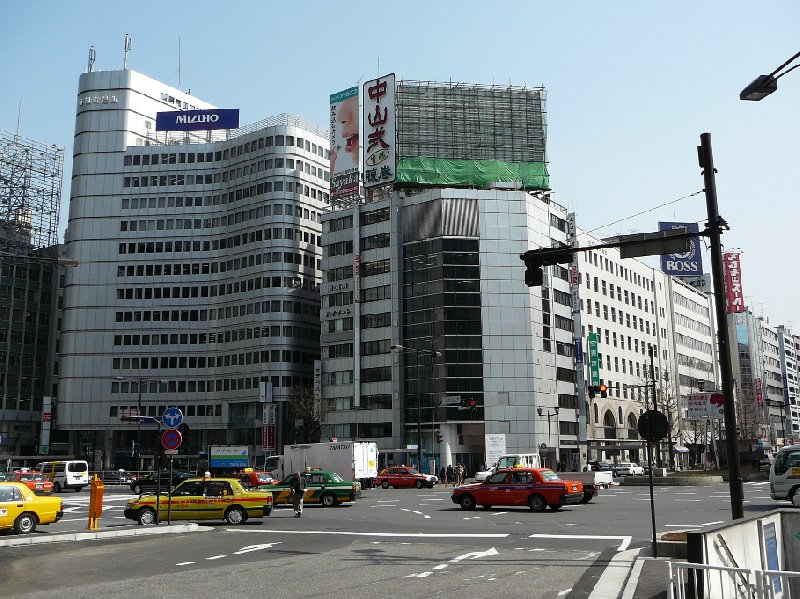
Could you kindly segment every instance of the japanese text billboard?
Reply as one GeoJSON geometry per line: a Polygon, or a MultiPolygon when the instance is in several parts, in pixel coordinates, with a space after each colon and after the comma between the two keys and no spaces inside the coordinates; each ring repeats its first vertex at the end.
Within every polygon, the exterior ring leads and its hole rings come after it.
{"type": "Polygon", "coordinates": [[[599,373],[600,369],[598,345],[598,335],[595,333],[589,333],[588,336],[589,360],[590,382],[590,386],[598,386],[600,383],[600,378],[599,373]]]}
{"type": "Polygon", "coordinates": [[[391,74],[366,82],[363,87],[363,108],[365,141],[364,146],[364,186],[367,188],[394,182],[396,178],[396,142],[395,129],[396,115],[395,92],[395,74],[391,74]]]}
{"type": "MultiPolygon", "coordinates": [[[[698,236],[689,238],[690,245],[687,252],[672,254],[665,254],[661,256],[661,262],[662,272],[668,275],[675,276],[695,276],[703,274],[701,248],[698,236]]],[[[659,231],[668,231],[682,228],[686,228],[689,233],[699,233],[698,223],[663,222],[659,222],[659,231]]]]}
{"type": "Polygon", "coordinates": [[[745,311],[744,297],[742,285],[741,276],[739,253],[733,252],[725,252],[723,255],[723,263],[725,283],[726,301],[726,313],[740,313],[745,311]]]}
{"type": "Polygon", "coordinates": [[[330,120],[331,136],[330,169],[331,177],[330,192],[332,200],[357,194],[359,186],[359,128],[358,87],[354,87],[330,95],[330,120]]]}
{"type": "Polygon", "coordinates": [[[700,392],[698,393],[692,393],[687,396],[687,402],[688,406],[687,417],[690,419],[720,419],[724,417],[724,395],[720,392],[700,392]]]}

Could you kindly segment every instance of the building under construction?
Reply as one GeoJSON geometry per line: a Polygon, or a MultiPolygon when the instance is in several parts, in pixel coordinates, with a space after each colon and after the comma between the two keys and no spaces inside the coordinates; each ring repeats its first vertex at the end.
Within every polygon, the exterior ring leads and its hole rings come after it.
{"type": "Polygon", "coordinates": [[[446,83],[406,80],[398,83],[396,100],[397,108],[397,183],[401,186],[416,186],[483,187],[500,184],[527,189],[549,189],[549,178],[546,167],[546,90],[542,87],[491,86],[450,82],[446,83]]]}
{"type": "Polygon", "coordinates": [[[50,452],[49,431],[51,417],[50,398],[56,394],[55,360],[61,274],[57,241],[64,154],[64,149],[21,138],[17,135],[0,131],[0,459],[5,466],[10,459],[16,466],[22,463],[20,456],[45,456],[50,452]],[[48,435],[42,435],[42,426],[47,427],[48,435]]]}
{"type": "Polygon", "coordinates": [[[15,134],[0,131],[0,251],[13,254],[26,253],[55,245],[57,241],[63,171],[64,149],[23,138],[15,134]]]}

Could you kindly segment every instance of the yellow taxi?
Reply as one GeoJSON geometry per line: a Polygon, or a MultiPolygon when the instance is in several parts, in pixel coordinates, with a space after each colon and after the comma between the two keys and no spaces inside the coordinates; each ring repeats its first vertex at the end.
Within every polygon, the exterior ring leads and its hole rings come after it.
{"type": "Polygon", "coordinates": [[[164,492],[158,497],[154,494],[143,495],[128,502],[123,516],[144,525],[157,523],[156,510],[158,510],[158,520],[166,520],[168,516],[174,520],[224,520],[233,525],[242,524],[248,519],[269,516],[272,510],[273,500],[272,492],[266,491],[245,489],[239,480],[232,478],[203,477],[185,480],[172,490],[171,498],[164,492]]]}
{"type": "Polygon", "coordinates": [[[33,532],[38,524],[48,524],[56,522],[63,517],[63,508],[61,498],[55,497],[38,496],[22,482],[0,482],[0,530],[13,529],[16,534],[24,534],[33,532]]]}

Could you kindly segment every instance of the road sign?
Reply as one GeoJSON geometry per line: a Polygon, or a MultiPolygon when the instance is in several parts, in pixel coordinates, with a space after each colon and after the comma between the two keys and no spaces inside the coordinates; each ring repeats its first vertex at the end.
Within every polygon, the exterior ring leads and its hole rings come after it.
{"type": "Polygon", "coordinates": [[[162,435],[161,442],[162,440],[162,446],[167,450],[177,450],[180,446],[182,442],[182,436],[180,432],[172,428],[165,431],[162,435]]]}
{"type": "Polygon", "coordinates": [[[178,450],[176,449],[165,449],[164,453],[166,454],[164,455],[176,455],[178,454],[178,450]]]}
{"type": "Polygon", "coordinates": [[[459,405],[461,400],[461,396],[455,395],[457,396],[447,396],[445,399],[445,405],[451,406],[454,405],[459,405]]]}
{"type": "Polygon", "coordinates": [[[648,441],[654,442],[662,439],[668,434],[669,426],[666,416],[661,412],[654,410],[649,410],[640,416],[638,426],[638,430],[641,436],[648,441]]]}
{"type": "Polygon", "coordinates": [[[167,426],[170,429],[175,429],[179,427],[183,420],[183,413],[179,408],[175,407],[170,407],[165,410],[162,419],[163,424],[167,426]]]}

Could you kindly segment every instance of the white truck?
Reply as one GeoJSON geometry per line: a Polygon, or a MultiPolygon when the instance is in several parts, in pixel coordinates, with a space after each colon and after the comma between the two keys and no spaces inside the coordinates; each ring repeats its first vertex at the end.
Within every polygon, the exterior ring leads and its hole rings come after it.
{"type": "Polygon", "coordinates": [[[362,488],[372,488],[377,475],[378,453],[377,443],[372,442],[327,442],[310,444],[284,445],[284,454],[266,457],[265,470],[273,473],[276,478],[283,479],[288,473],[315,469],[328,470],[337,473],[345,480],[360,481],[362,488]]]}
{"type": "Polygon", "coordinates": [[[587,503],[597,496],[600,490],[609,488],[613,482],[613,474],[611,470],[605,471],[569,472],[557,472],[558,476],[563,480],[574,480],[579,481],[583,484],[584,492],[584,497],[580,503],[587,503]]]}

